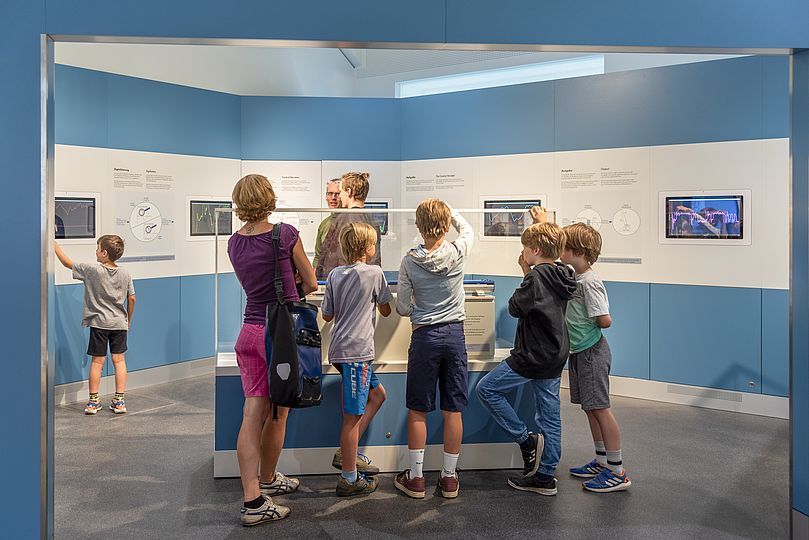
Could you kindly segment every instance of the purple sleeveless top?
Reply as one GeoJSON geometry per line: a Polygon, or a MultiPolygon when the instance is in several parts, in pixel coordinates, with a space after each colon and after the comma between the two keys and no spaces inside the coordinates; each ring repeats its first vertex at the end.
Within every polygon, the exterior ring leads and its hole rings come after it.
{"type": "MultiPolygon", "coordinates": [[[[228,254],[236,275],[246,294],[247,300],[244,316],[244,324],[265,324],[266,306],[277,301],[274,285],[275,269],[272,236],[272,231],[249,236],[234,233],[228,241],[228,254]]],[[[285,301],[298,301],[299,297],[296,288],[294,266],[292,260],[292,251],[298,239],[299,233],[293,226],[286,224],[276,224],[275,227],[282,226],[280,238],[280,251],[278,255],[284,291],[285,301]]]]}

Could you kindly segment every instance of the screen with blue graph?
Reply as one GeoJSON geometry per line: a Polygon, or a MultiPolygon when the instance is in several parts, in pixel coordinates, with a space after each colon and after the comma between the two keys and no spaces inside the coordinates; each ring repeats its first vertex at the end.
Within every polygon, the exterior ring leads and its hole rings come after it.
{"type": "Polygon", "coordinates": [[[55,197],[55,209],[56,239],[91,239],[96,237],[96,199],[91,197],[55,197]]]}
{"type": "Polygon", "coordinates": [[[484,213],[484,236],[489,236],[520,237],[525,228],[532,222],[527,210],[534,206],[541,206],[541,200],[537,199],[530,200],[484,200],[484,209],[499,209],[504,211],[493,213],[484,213]]]}
{"type": "MultiPolygon", "coordinates": [[[[215,236],[215,208],[232,208],[232,203],[228,201],[214,201],[192,200],[190,203],[190,236],[194,237],[207,236],[215,236]]],[[[228,236],[232,234],[232,213],[228,212],[220,212],[218,225],[219,235],[224,235],[228,236]]]]}
{"type": "Polygon", "coordinates": [[[744,239],[743,195],[717,195],[715,196],[698,196],[666,197],[666,238],[703,239],[744,239]]]}
{"type": "MultiPolygon", "coordinates": [[[[370,214],[371,218],[377,226],[378,230],[381,235],[387,235],[389,222],[388,213],[376,213],[374,214],[370,214]]],[[[367,208],[374,208],[387,209],[389,206],[388,202],[376,202],[366,201],[364,207],[367,208]]]]}

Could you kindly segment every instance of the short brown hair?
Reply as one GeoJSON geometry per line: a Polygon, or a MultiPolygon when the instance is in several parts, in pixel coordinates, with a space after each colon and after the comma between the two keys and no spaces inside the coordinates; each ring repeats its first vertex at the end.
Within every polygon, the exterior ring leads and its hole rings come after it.
{"type": "Polygon", "coordinates": [[[416,210],[416,226],[423,237],[436,238],[442,237],[448,232],[451,222],[451,211],[448,205],[439,199],[430,198],[425,200],[420,203],[416,210]]]}
{"type": "Polygon", "coordinates": [[[343,175],[341,179],[341,188],[346,191],[351,190],[352,197],[364,202],[369,192],[369,184],[368,179],[370,175],[368,172],[358,173],[360,172],[350,172],[343,175]]]}
{"type": "Polygon", "coordinates": [[[350,223],[341,228],[339,238],[339,243],[342,255],[348,264],[351,264],[362,258],[369,246],[376,244],[377,238],[377,233],[373,226],[362,222],[350,223]]]}
{"type": "Polygon", "coordinates": [[[599,232],[591,226],[584,223],[575,223],[565,227],[566,238],[566,248],[572,250],[575,256],[583,256],[591,265],[595,263],[600,256],[602,245],[602,238],[599,232]]]}
{"type": "Polygon", "coordinates": [[[124,241],[119,235],[103,235],[98,239],[97,243],[101,250],[106,251],[109,260],[114,262],[121,258],[124,252],[124,241]]]}
{"type": "Polygon", "coordinates": [[[235,212],[240,221],[249,222],[264,219],[276,208],[276,197],[271,184],[265,176],[256,174],[249,174],[240,179],[236,184],[232,192],[232,199],[236,206],[235,212]]]}
{"type": "Polygon", "coordinates": [[[564,250],[566,239],[566,235],[564,231],[558,224],[552,223],[538,223],[532,225],[522,232],[521,239],[521,243],[528,248],[538,250],[541,256],[547,258],[555,260],[559,258],[564,250]]]}

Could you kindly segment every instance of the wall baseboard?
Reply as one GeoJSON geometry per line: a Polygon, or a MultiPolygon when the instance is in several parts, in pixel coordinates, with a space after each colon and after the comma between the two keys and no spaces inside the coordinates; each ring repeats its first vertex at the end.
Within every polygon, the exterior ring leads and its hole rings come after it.
{"type": "MultiPolygon", "coordinates": [[[[705,408],[784,419],[789,419],[789,399],[784,397],[675,384],[665,382],[610,376],[610,391],[611,395],[705,408]]],[[[567,370],[563,371],[562,386],[568,388],[567,370]]]]}
{"type": "MultiPolygon", "coordinates": [[[[469,470],[480,469],[521,469],[523,465],[518,446],[513,443],[500,443],[464,444],[459,467],[469,470]]],[[[278,469],[285,474],[300,475],[333,474],[337,472],[331,465],[336,447],[321,448],[284,448],[279,459],[278,469]]],[[[399,472],[407,468],[409,456],[407,445],[360,447],[360,451],[369,457],[381,472],[399,472]]],[[[218,450],[214,456],[214,478],[239,477],[239,468],[235,450],[218,450]]],[[[443,445],[428,445],[425,451],[424,471],[439,471],[443,462],[443,445]]]]}
{"type": "MultiPolygon", "coordinates": [[[[215,358],[211,357],[129,372],[127,376],[127,391],[131,391],[136,389],[202,375],[213,374],[215,370],[215,358]]],[[[54,405],[64,405],[83,401],[87,399],[88,393],[88,382],[84,380],[55,386],[54,391],[54,405]]],[[[115,390],[114,375],[102,377],[99,391],[101,395],[113,394],[115,390]]]]}

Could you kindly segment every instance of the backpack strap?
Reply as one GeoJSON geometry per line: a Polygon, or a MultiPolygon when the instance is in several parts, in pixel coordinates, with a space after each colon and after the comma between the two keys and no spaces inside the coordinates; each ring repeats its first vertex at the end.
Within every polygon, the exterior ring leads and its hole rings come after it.
{"type": "Polygon", "coordinates": [[[274,281],[274,287],[279,305],[284,303],[284,297],[283,280],[282,282],[280,267],[278,254],[280,250],[280,239],[282,223],[278,223],[274,225],[271,238],[273,243],[274,253],[275,272],[274,281]]]}

